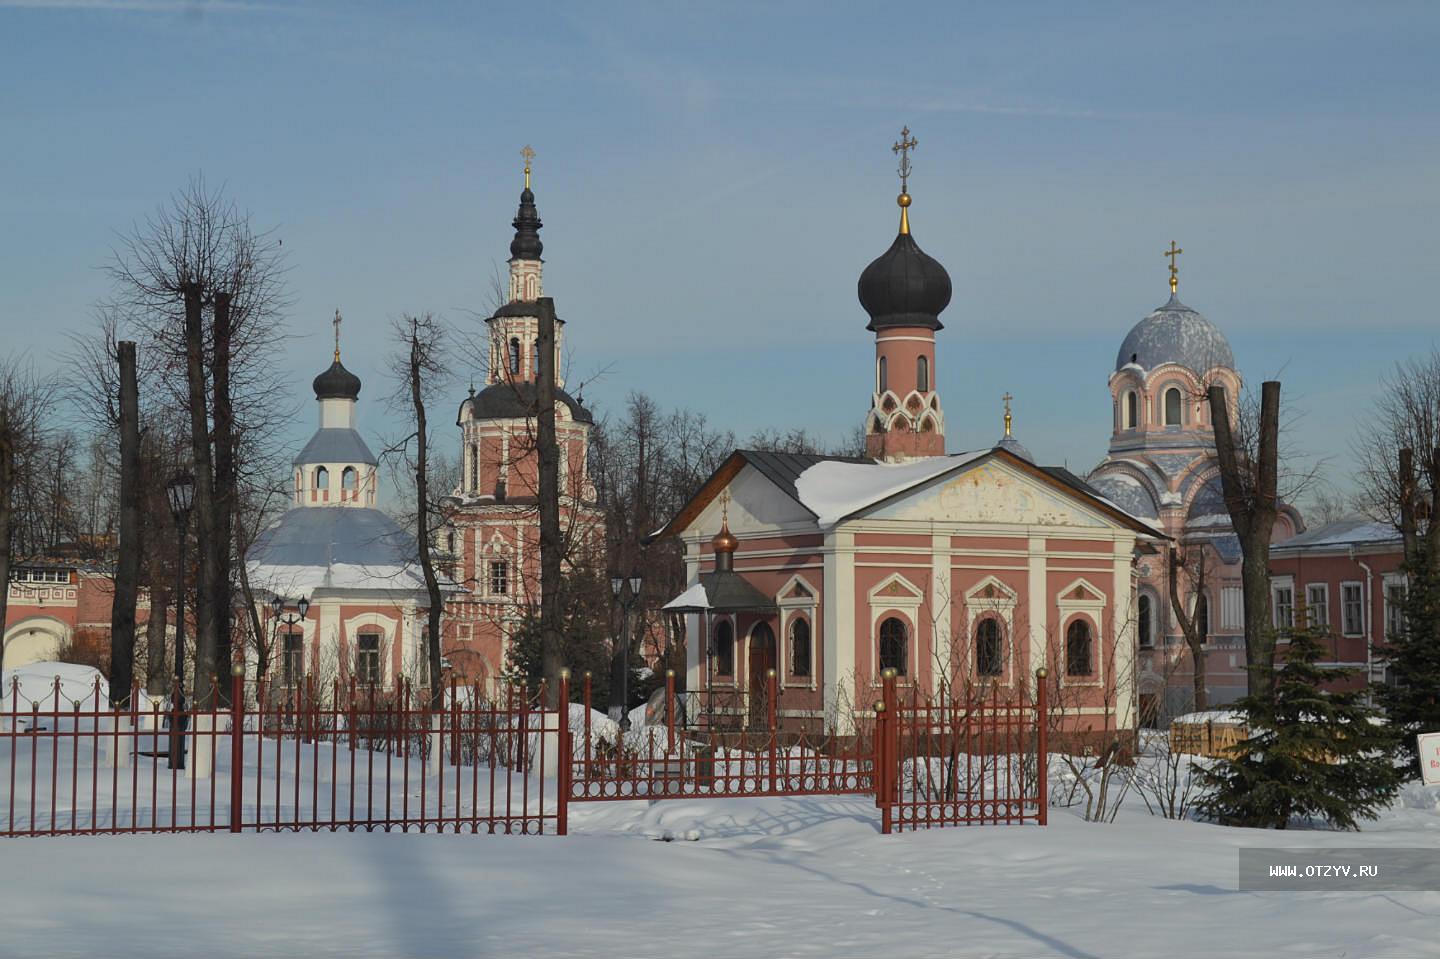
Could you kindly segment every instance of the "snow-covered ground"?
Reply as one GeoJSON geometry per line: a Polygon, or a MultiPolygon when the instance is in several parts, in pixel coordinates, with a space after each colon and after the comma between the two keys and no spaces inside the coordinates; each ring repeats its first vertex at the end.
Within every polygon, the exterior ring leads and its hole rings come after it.
{"type": "Polygon", "coordinates": [[[1052,810],[1051,826],[968,827],[881,837],[873,804],[863,797],[715,800],[574,804],[568,838],[345,833],[154,836],[13,840],[0,846],[0,955],[93,956],[764,956],[1375,956],[1440,956],[1440,893],[1237,893],[1237,848],[1248,845],[1440,847],[1440,789],[1412,787],[1384,817],[1358,834],[1313,830],[1264,832],[1153,818],[1131,797],[1113,825],[1087,824],[1068,810],[1052,810]]]}

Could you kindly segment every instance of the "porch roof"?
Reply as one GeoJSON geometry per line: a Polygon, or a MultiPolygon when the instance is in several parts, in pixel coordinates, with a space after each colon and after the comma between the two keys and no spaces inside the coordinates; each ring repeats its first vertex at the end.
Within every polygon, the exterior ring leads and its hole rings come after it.
{"type": "Polygon", "coordinates": [[[700,575],[699,581],[665,604],[662,608],[669,611],[682,612],[696,612],[705,611],[716,612],[769,611],[777,608],[774,600],[762,592],[742,576],[732,571],[714,571],[700,575]]]}

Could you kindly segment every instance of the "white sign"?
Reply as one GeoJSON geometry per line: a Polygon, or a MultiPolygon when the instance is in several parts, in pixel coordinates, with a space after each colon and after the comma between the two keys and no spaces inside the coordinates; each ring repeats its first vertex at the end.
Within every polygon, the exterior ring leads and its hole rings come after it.
{"type": "Polygon", "coordinates": [[[1417,736],[1419,757],[1423,783],[1427,785],[1440,785],[1440,732],[1421,733],[1417,736]]]}

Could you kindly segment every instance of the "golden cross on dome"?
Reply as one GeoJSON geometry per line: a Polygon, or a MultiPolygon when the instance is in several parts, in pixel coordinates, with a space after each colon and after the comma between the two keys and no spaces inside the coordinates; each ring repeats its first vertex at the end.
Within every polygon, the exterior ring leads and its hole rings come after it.
{"type": "Polygon", "coordinates": [[[1012,422],[1011,403],[1013,396],[1007,391],[1002,397],[1004,408],[1004,436],[1009,438],[1012,434],[1012,422]]]}
{"type": "Polygon", "coordinates": [[[1165,251],[1164,255],[1170,258],[1170,284],[1172,295],[1176,294],[1178,287],[1178,271],[1176,265],[1176,257],[1184,252],[1172,239],[1169,250],[1165,251]]]}
{"type": "Polygon", "coordinates": [[[524,167],[524,173],[525,179],[524,184],[526,189],[530,188],[531,165],[536,152],[527,144],[520,152],[525,164],[524,167]]]}
{"type": "Polygon", "coordinates": [[[334,359],[337,364],[340,360],[340,331],[342,320],[340,311],[337,307],[333,323],[334,327],[335,343],[334,359]]]}

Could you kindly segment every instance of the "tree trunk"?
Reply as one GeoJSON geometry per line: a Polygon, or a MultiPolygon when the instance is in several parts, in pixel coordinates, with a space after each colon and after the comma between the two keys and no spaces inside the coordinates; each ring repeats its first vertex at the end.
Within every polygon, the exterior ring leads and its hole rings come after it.
{"type": "Polygon", "coordinates": [[[111,614],[109,695],[112,708],[121,709],[128,706],[134,682],[134,663],[136,639],[136,610],[140,568],[143,545],[140,524],[140,445],[136,343],[122,340],[118,345],[120,462],[119,491],[119,535],[111,614]]]}
{"type": "Polygon", "coordinates": [[[210,545],[212,553],[212,572],[211,591],[215,624],[214,674],[219,678],[215,693],[219,705],[228,705],[230,687],[229,678],[232,650],[233,591],[231,581],[231,550],[235,513],[237,506],[234,424],[230,371],[232,343],[231,293],[222,291],[216,293],[213,312],[213,342],[212,375],[215,472],[214,489],[215,500],[213,539],[210,545]]]}
{"type": "Polygon", "coordinates": [[[411,400],[413,405],[417,436],[416,479],[416,544],[428,598],[426,647],[432,708],[442,708],[440,627],[443,608],[443,599],[434,568],[430,524],[431,511],[428,490],[428,448],[427,421],[421,381],[422,349],[419,339],[418,323],[412,323],[411,350],[409,367],[411,400]]]}
{"type": "MultiPolygon", "coordinates": [[[[244,607],[247,625],[253,637],[256,654],[256,678],[266,676],[270,670],[272,650],[266,640],[258,606],[248,576],[244,552],[238,557],[237,568],[241,601],[244,607]]],[[[240,661],[244,663],[243,645],[240,661]]]]}
{"type": "Polygon", "coordinates": [[[215,679],[218,638],[213,585],[216,581],[215,558],[215,502],[207,401],[201,290],[195,283],[184,285],[186,368],[190,423],[190,435],[195,484],[193,505],[199,566],[196,587],[195,617],[196,623],[193,670],[192,701],[199,709],[211,705],[211,692],[215,679]]]}
{"type": "Polygon", "coordinates": [[[537,429],[539,477],[541,663],[548,707],[557,705],[562,664],[561,649],[561,556],[563,549],[560,519],[559,484],[559,455],[555,422],[556,391],[555,316],[552,297],[540,297],[537,304],[539,316],[539,368],[537,429]]]}
{"type": "MultiPolygon", "coordinates": [[[[1198,616],[1187,614],[1178,586],[1178,569],[1187,562],[1180,559],[1178,551],[1172,547],[1169,556],[1169,588],[1171,607],[1180,626],[1192,659],[1194,709],[1199,712],[1208,708],[1208,696],[1206,688],[1206,666],[1204,641],[1198,616]]],[[[1203,595],[1205,587],[1205,561],[1203,551],[1199,553],[1197,578],[1194,593],[1198,596],[1203,595]]]]}
{"type": "Polygon", "coordinates": [[[1252,460],[1250,452],[1240,449],[1232,428],[1223,387],[1211,386],[1208,392],[1225,504],[1242,549],[1242,579],[1247,667],[1247,691],[1252,695],[1271,693],[1275,637],[1271,614],[1269,564],[1270,539],[1278,512],[1278,450],[1280,383],[1276,381],[1263,382],[1256,449],[1252,460]]]}
{"type": "Polygon", "coordinates": [[[170,684],[167,679],[169,666],[166,655],[166,637],[168,622],[169,607],[172,597],[168,587],[152,583],[150,589],[150,611],[147,629],[145,686],[147,693],[153,697],[164,697],[170,684]]]}

